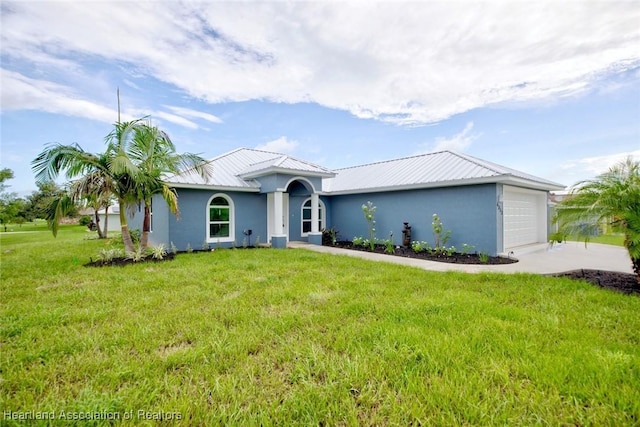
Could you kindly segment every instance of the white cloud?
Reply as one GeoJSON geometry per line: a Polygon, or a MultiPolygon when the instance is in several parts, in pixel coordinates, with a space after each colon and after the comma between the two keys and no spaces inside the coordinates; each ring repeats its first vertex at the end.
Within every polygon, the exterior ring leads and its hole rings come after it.
{"type": "Polygon", "coordinates": [[[452,150],[462,152],[466,151],[475,139],[476,140],[480,135],[478,134],[473,134],[472,131],[474,126],[474,122],[468,122],[463,130],[449,138],[440,137],[436,138],[436,142],[432,151],[452,150]]]}
{"type": "Polygon", "coordinates": [[[255,148],[261,150],[274,152],[281,153],[291,153],[298,147],[298,142],[294,140],[289,140],[284,136],[279,138],[262,144],[257,145],[255,148]]]}
{"type": "Polygon", "coordinates": [[[498,103],[526,101],[573,95],[590,89],[594,82],[639,66],[640,8],[633,2],[450,2],[368,3],[364,2],[266,3],[218,2],[202,3],[146,2],[3,2],[2,55],[41,66],[60,67],[71,62],[83,68],[89,60],[124,66],[131,74],[146,75],[172,85],[193,98],[212,102],[241,101],[255,99],[292,103],[309,102],[349,111],[356,116],[409,125],[436,122],[472,109],[498,103]]]}
{"type": "Polygon", "coordinates": [[[462,131],[450,137],[437,137],[434,143],[426,143],[420,144],[419,149],[413,154],[420,154],[440,151],[449,150],[463,152],[467,150],[475,140],[482,135],[477,133],[472,133],[474,122],[468,122],[462,131]]]}
{"type": "Polygon", "coordinates": [[[221,119],[214,115],[200,111],[190,109],[181,107],[171,106],[164,106],[173,111],[175,114],[188,117],[202,119],[216,124],[223,123],[221,119]]]}
{"type": "Polygon", "coordinates": [[[12,71],[2,69],[1,74],[2,83],[1,88],[2,110],[36,110],[72,116],[87,118],[107,123],[112,123],[117,115],[115,110],[85,99],[74,93],[73,89],[67,86],[43,80],[32,79],[12,71]]]}
{"type": "Polygon", "coordinates": [[[590,157],[572,160],[566,163],[561,168],[575,175],[597,176],[607,171],[611,167],[623,161],[630,156],[635,159],[640,161],[640,150],[634,150],[636,151],[626,152],[600,156],[590,157]]]}

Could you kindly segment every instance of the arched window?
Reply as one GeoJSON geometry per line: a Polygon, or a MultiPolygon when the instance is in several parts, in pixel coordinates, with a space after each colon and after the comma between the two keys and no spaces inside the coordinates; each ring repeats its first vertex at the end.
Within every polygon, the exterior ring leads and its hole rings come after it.
{"type": "Polygon", "coordinates": [[[235,241],[234,230],[234,207],[232,199],[226,195],[222,194],[215,194],[209,201],[207,211],[207,242],[231,242],[235,241]]]}
{"type": "MultiPolygon", "coordinates": [[[[301,236],[305,237],[311,232],[312,228],[312,222],[311,220],[312,216],[311,201],[311,197],[304,202],[302,206],[301,219],[301,236]]],[[[319,200],[319,215],[318,230],[320,231],[325,228],[325,206],[322,200],[319,200]]]]}

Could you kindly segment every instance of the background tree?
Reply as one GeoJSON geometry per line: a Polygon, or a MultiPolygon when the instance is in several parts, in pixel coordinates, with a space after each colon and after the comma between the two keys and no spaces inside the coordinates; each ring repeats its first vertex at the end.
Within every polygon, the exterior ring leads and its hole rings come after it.
{"type": "Polygon", "coordinates": [[[612,167],[606,172],[593,179],[577,183],[567,198],[558,205],[554,221],[558,224],[560,233],[579,237],[588,242],[589,238],[589,228],[585,224],[597,225],[603,223],[609,224],[613,230],[625,234],[624,245],[628,252],[639,284],[640,284],[640,163],[629,157],[624,161],[612,167]]]}
{"type": "Polygon", "coordinates": [[[14,178],[14,174],[12,170],[8,168],[4,168],[0,170],[0,193],[4,192],[8,186],[5,181],[7,181],[14,178]]]}
{"type": "Polygon", "coordinates": [[[70,145],[50,144],[32,161],[32,169],[35,174],[36,181],[39,187],[47,184],[64,172],[68,178],[81,177],[71,184],[68,194],[64,192],[59,193],[49,201],[44,210],[46,217],[54,235],[56,236],[60,219],[74,210],[77,203],[82,200],[88,201],[96,206],[103,202],[111,196],[111,189],[115,187],[113,183],[111,171],[109,169],[109,159],[106,154],[94,154],[86,152],[77,144],[70,145]]]}
{"type": "Polygon", "coordinates": [[[13,221],[13,219],[17,214],[15,200],[17,200],[17,194],[11,193],[5,191],[8,186],[5,182],[14,177],[13,170],[6,168],[0,169],[0,223],[5,225],[13,221]]]}
{"type": "MultiPolygon", "coordinates": [[[[38,190],[31,193],[26,199],[27,206],[25,211],[26,219],[30,221],[37,219],[47,219],[50,209],[51,204],[57,199],[64,197],[66,194],[65,190],[60,187],[53,181],[44,181],[42,182],[37,182],[38,190]]],[[[74,217],[78,215],[78,212],[75,206],[70,206],[66,216],[74,217]]]]}

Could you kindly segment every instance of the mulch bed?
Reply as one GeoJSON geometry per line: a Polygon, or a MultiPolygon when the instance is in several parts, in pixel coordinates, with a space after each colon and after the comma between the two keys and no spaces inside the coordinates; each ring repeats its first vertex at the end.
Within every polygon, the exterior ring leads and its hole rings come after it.
{"type": "Polygon", "coordinates": [[[599,270],[581,269],[550,275],[556,277],[566,277],[577,280],[584,280],[590,283],[603,288],[610,289],[626,294],[632,294],[640,296],[640,284],[638,284],[636,276],[633,274],[599,270]]]}
{"type": "Polygon", "coordinates": [[[175,253],[166,253],[162,259],[157,259],[150,255],[140,260],[136,261],[130,258],[117,257],[107,261],[103,260],[95,260],[91,259],[89,263],[84,264],[85,267],[100,267],[119,266],[123,266],[132,264],[149,263],[154,263],[168,261],[172,260],[176,257],[175,253]]]}
{"type": "MultiPolygon", "coordinates": [[[[393,253],[387,253],[384,245],[376,245],[373,252],[393,256],[398,256],[440,262],[462,264],[482,264],[486,265],[509,264],[518,262],[516,258],[511,258],[495,256],[489,256],[484,263],[478,254],[473,253],[464,254],[460,253],[456,253],[449,255],[442,253],[434,253],[425,251],[417,252],[410,248],[406,248],[401,246],[396,246],[393,253]]],[[[362,246],[356,246],[350,241],[338,241],[333,247],[367,252],[371,252],[369,249],[362,246]]]]}

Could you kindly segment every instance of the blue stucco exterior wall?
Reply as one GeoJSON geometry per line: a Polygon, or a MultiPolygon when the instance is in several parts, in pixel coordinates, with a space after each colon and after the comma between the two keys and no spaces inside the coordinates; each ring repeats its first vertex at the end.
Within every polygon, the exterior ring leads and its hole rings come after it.
{"type": "MultiPolygon", "coordinates": [[[[194,250],[201,249],[207,236],[207,203],[214,194],[224,194],[231,198],[234,204],[235,216],[234,226],[235,234],[235,242],[228,242],[220,243],[221,247],[241,246],[245,237],[243,230],[252,229],[251,244],[255,243],[258,236],[262,243],[266,243],[267,230],[266,215],[267,203],[265,194],[238,192],[229,192],[209,190],[177,189],[180,212],[180,218],[176,218],[169,210],[164,200],[154,198],[153,211],[154,218],[153,231],[150,236],[150,241],[154,246],[161,243],[169,247],[172,243],[181,251],[186,250],[189,244],[194,250]]],[[[142,228],[142,213],[136,210],[136,215],[131,221],[132,228],[142,228]]],[[[217,243],[209,243],[210,248],[215,248],[217,243]]]]}
{"type": "MultiPolygon", "coordinates": [[[[153,246],[161,244],[165,244],[165,246],[169,247],[168,242],[169,230],[168,219],[171,214],[166,203],[160,194],[152,197],[152,228],[149,237],[149,244],[153,246]]],[[[133,210],[134,215],[132,217],[127,211],[127,221],[130,230],[138,230],[142,231],[143,225],[144,206],[142,205],[138,206],[136,205],[133,210]]]]}
{"type": "MultiPolygon", "coordinates": [[[[357,236],[367,237],[368,229],[361,207],[370,200],[377,208],[375,215],[377,239],[387,239],[391,230],[395,245],[402,245],[403,222],[409,222],[412,227],[412,240],[424,240],[433,246],[434,240],[431,224],[433,214],[438,213],[446,230],[451,230],[451,238],[446,245],[461,249],[463,243],[473,245],[476,251],[482,251],[494,255],[502,249],[502,216],[497,202],[502,189],[498,183],[467,186],[348,195],[321,196],[320,200],[325,204],[325,228],[336,227],[340,240],[350,240],[357,236]]],[[[230,192],[194,189],[177,189],[181,215],[179,219],[169,212],[166,204],[160,196],[153,197],[153,230],[149,237],[152,245],[165,244],[168,248],[172,243],[182,252],[189,245],[194,249],[200,249],[207,236],[207,203],[214,194],[223,193],[232,199],[235,211],[234,232],[235,242],[209,243],[210,248],[241,246],[245,237],[243,230],[252,229],[251,244],[255,243],[257,238],[263,243],[267,243],[267,197],[265,193],[247,192],[230,192]]],[[[306,241],[307,237],[301,237],[301,205],[311,194],[301,183],[294,183],[288,187],[289,199],[289,241],[306,241]]],[[[142,212],[136,209],[135,216],[129,222],[131,229],[142,229],[142,212]]]]}
{"type": "Polygon", "coordinates": [[[498,251],[498,223],[497,190],[495,184],[465,186],[350,195],[331,196],[330,224],[339,230],[339,239],[350,240],[357,236],[368,237],[368,227],[362,211],[361,206],[370,200],[377,208],[375,215],[376,225],[376,236],[380,239],[387,239],[392,230],[394,243],[398,245],[402,244],[402,236],[403,222],[409,222],[412,229],[412,240],[425,240],[433,246],[434,240],[431,224],[433,214],[437,213],[443,222],[445,230],[451,230],[451,237],[447,245],[461,249],[464,243],[475,246],[475,250],[489,253],[495,255],[498,251]]]}
{"type": "Polygon", "coordinates": [[[317,192],[322,188],[322,179],[319,177],[301,177],[296,175],[277,173],[255,179],[260,183],[261,192],[266,193],[286,189],[290,185],[296,182],[297,179],[299,182],[305,181],[306,184],[310,183],[317,192]]]}

